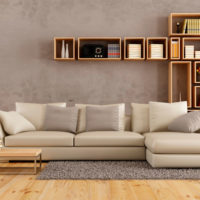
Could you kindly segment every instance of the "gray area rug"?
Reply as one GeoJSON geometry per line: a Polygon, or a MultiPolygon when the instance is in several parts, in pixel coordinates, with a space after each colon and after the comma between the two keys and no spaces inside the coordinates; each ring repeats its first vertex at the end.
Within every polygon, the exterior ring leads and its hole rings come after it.
{"type": "Polygon", "coordinates": [[[62,179],[94,179],[109,180],[113,179],[117,180],[130,179],[200,179],[200,169],[189,169],[191,168],[183,169],[175,169],[157,168],[153,168],[145,161],[50,161],[37,178],[39,180],[62,179]]]}

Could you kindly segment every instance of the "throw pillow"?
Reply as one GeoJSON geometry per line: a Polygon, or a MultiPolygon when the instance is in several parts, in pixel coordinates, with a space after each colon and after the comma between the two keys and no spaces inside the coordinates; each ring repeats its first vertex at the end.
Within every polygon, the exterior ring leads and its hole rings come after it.
{"type": "Polygon", "coordinates": [[[44,104],[26,103],[16,103],[16,111],[23,116],[28,120],[35,126],[36,130],[42,130],[46,109],[46,105],[52,105],[62,107],[66,107],[66,103],[54,103],[44,104]]]}
{"type": "Polygon", "coordinates": [[[194,111],[181,116],[177,118],[172,122],[169,124],[168,129],[168,130],[178,132],[183,132],[190,133],[198,131],[200,128],[200,111],[194,111]]]}
{"type": "Polygon", "coordinates": [[[6,133],[13,135],[21,132],[32,131],[36,130],[35,129],[34,125],[18,113],[13,111],[8,112],[2,111],[0,111],[0,117],[2,125],[6,133]]]}
{"type": "Polygon", "coordinates": [[[106,107],[104,106],[102,107],[86,106],[86,131],[119,131],[120,127],[119,126],[119,110],[118,106],[112,106],[106,107]]]}
{"type": "Polygon", "coordinates": [[[105,105],[99,105],[83,104],[78,104],[74,105],[78,108],[79,108],[78,122],[77,127],[77,131],[78,133],[83,132],[87,131],[86,130],[86,106],[101,107],[107,107],[115,105],[118,106],[119,112],[119,117],[120,121],[119,123],[120,129],[118,130],[122,131],[124,130],[125,118],[125,104],[123,103],[119,104],[115,104],[105,105]]]}
{"type": "Polygon", "coordinates": [[[168,129],[168,125],[174,120],[178,117],[179,117],[187,113],[187,102],[185,101],[183,102],[169,103],[153,102],[149,102],[150,118],[150,130],[151,132],[162,131],[167,131],[168,129]]]}
{"type": "Polygon", "coordinates": [[[141,104],[133,103],[131,104],[132,110],[132,131],[136,132],[141,133],[149,132],[149,105],[147,104],[141,104]]]}
{"type": "Polygon", "coordinates": [[[43,130],[50,131],[59,131],[76,132],[77,121],[78,117],[78,108],[74,107],[62,108],[63,107],[51,106],[46,106],[46,112],[45,117],[43,130]]]}

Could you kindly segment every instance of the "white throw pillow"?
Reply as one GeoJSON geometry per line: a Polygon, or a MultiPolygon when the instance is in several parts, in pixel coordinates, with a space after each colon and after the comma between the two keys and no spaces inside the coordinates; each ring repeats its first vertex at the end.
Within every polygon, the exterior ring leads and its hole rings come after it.
{"type": "Polygon", "coordinates": [[[54,103],[44,104],[26,103],[18,103],[17,101],[16,106],[16,111],[26,118],[28,120],[35,126],[36,130],[42,130],[44,122],[46,110],[46,105],[52,105],[62,107],[66,107],[66,103],[54,103]]]}
{"type": "Polygon", "coordinates": [[[136,132],[141,133],[149,132],[150,128],[149,127],[149,105],[147,104],[141,104],[133,103],[131,104],[132,110],[132,131],[136,132]]]}
{"type": "Polygon", "coordinates": [[[13,135],[21,132],[30,131],[34,131],[35,129],[34,125],[26,119],[23,116],[16,112],[12,111],[8,112],[0,111],[0,116],[1,122],[3,127],[6,132],[7,133],[13,135]]]}
{"type": "Polygon", "coordinates": [[[168,126],[172,121],[181,116],[187,113],[187,103],[185,100],[184,102],[168,103],[153,102],[149,102],[150,121],[150,130],[151,132],[162,131],[166,131],[168,130],[168,126]]]}
{"type": "Polygon", "coordinates": [[[86,106],[102,107],[101,106],[107,107],[115,105],[118,105],[119,107],[119,130],[122,131],[124,130],[125,124],[124,126],[125,122],[125,104],[123,103],[120,104],[116,104],[104,105],[99,105],[83,104],[76,104],[75,106],[79,108],[79,114],[78,118],[77,131],[78,133],[83,132],[87,131],[86,130],[86,106]]]}

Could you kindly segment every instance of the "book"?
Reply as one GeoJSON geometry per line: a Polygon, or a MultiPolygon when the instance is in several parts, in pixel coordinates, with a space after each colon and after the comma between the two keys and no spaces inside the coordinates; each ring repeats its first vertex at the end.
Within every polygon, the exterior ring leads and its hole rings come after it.
{"type": "Polygon", "coordinates": [[[192,58],[193,60],[194,56],[194,45],[185,45],[185,58],[192,58]]]}
{"type": "Polygon", "coordinates": [[[119,58],[120,56],[120,45],[118,44],[108,44],[108,58],[119,58]]]}
{"type": "Polygon", "coordinates": [[[182,33],[186,33],[186,31],[188,20],[186,19],[184,19],[182,31],[182,33]]]}
{"type": "Polygon", "coordinates": [[[182,29],[182,33],[193,34],[195,35],[200,34],[200,19],[184,19],[182,29]]]}
{"type": "Polygon", "coordinates": [[[150,57],[151,58],[163,58],[163,51],[164,45],[162,44],[151,44],[149,45],[150,51],[149,53],[150,57]]]}
{"type": "Polygon", "coordinates": [[[179,48],[178,44],[179,46],[178,41],[172,41],[172,47],[171,45],[172,50],[171,48],[172,52],[171,54],[172,58],[178,58],[179,56],[179,48]]]}
{"type": "Polygon", "coordinates": [[[128,44],[127,49],[127,54],[128,58],[141,58],[141,53],[142,45],[140,44],[128,44]]]}

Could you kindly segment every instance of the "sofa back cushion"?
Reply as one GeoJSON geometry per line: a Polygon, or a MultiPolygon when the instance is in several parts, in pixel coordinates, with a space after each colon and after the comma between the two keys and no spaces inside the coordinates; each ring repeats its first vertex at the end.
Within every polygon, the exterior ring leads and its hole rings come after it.
{"type": "Polygon", "coordinates": [[[79,108],[78,122],[77,127],[77,131],[78,133],[83,132],[87,131],[86,130],[86,106],[103,107],[107,107],[115,105],[117,105],[119,109],[119,120],[120,118],[119,126],[120,131],[123,131],[125,126],[124,127],[125,117],[125,104],[123,103],[119,104],[115,104],[105,105],[99,105],[83,104],[78,104],[74,105],[78,108],[79,108]]]}
{"type": "Polygon", "coordinates": [[[186,114],[187,112],[187,102],[185,101],[183,102],[169,103],[153,102],[149,102],[150,120],[150,130],[151,132],[162,131],[167,131],[168,129],[168,125],[174,120],[182,115],[186,114]]]}
{"type": "Polygon", "coordinates": [[[16,106],[16,111],[23,116],[28,120],[35,126],[36,130],[42,130],[46,109],[46,105],[52,105],[62,107],[66,107],[66,103],[54,103],[44,104],[26,103],[18,103],[17,101],[16,106]]]}
{"type": "Polygon", "coordinates": [[[86,131],[119,131],[120,127],[119,118],[119,110],[118,106],[111,106],[107,107],[103,106],[99,107],[90,106],[86,106],[86,131]]]}
{"type": "Polygon", "coordinates": [[[75,133],[76,131],[78,115],[78,108],[74,107],[62,108],[62,107],[46,105],[46,112],[45,117],[43,130],[48,131],[63,131],[75,133]]]}
{"type": "Polygon", "coordinates": [[[26,119],[23,116],[16,112],[12,111],[8,112],[0,111],[0,119],[3,127],[7,134],[13,135],[21,132],[32,131],[36,130],[35,129],[34,125],[26,119]]]}
{"type": "Polygon", "coordinates": [[[132,117],[131,121],[132,127],[132,131],[139,133],[142,133],[149,132],[149,105],[147,104],[143,104],[133,103],[131,104],[132,110],[132,117]]]}

